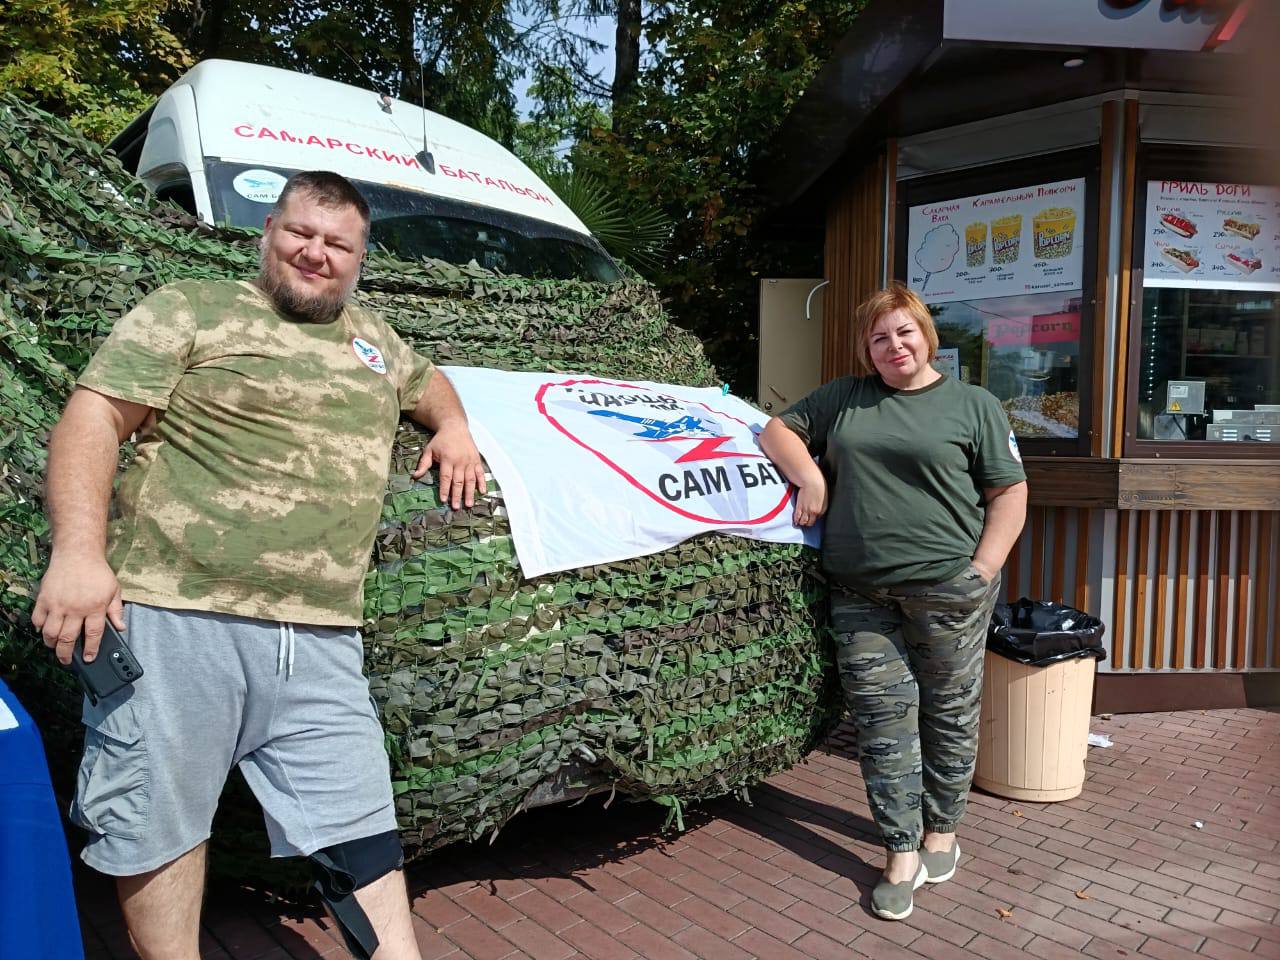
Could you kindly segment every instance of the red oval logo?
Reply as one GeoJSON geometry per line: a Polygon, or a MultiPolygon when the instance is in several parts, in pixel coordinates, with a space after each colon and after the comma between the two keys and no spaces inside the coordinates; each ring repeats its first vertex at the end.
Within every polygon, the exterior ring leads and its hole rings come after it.
{"type": "Polygon", "coordinates": [[[704,403],[645,386],[599,379],[575,378],[541,385],[535,397],[538,410],[554,428],[601,461],[655,502],[685,518],[717,526],[750,526],[769,522],[786,507],[792,491],[782,472],[760,453],[755,433],[745,420],[704,403]]]}

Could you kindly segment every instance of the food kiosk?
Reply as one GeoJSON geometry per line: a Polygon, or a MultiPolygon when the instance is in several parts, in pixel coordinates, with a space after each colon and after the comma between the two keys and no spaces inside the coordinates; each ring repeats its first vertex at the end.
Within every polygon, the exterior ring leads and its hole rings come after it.
{"type": "MultiPolygon", "coordinates": [[[[821,344],[804,376],[813,384],[860,369],[849,322],[857,302],[890,278],[907,282],[927,301],[940,334],[939,368],[996,394],[1018,436],[1030,482],[1029,520],[1004,572],[1007,595],[1064,601],[1104,619],[1109,656],[1100,665],[1095,710],[1152,710],[1280,702],[1280,175],[1270,104],[1258,102],[1269,58],[1251,59],[1277,38],[1273,4],[1186,0],[871,0],[776,134],[758,176],[790,229],[825,231],[824,275],[801,290],[822,297],[821,344]]],[[[762,384],[773,357],[762,352],[762,384]]]]}

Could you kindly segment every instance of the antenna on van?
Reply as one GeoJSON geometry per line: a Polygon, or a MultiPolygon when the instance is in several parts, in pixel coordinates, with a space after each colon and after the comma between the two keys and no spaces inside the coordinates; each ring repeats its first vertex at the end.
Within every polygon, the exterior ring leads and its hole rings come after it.
{"type": "MultiPolygon", "coordinates": [[[[360,74],[364,76],[371,89],[376,91],[379,86],[365,69],[341,44],[334,44],[340,51],[352,64],[360,74]]],[[[379,108],[389,116],[392,112],[392,98],[384,91],[378,97],[379,108]]]]}
{"type": "Polygon", "coordinates": [[[420,108],[422,112],[422,131],[423,147],[415,156],[424,169],[430,174],[434,175],[436,171],[434,158],[429,149],[429,143],[427,138],[424,71],[423,61],[419,59],[420,101],[420,108]]]}

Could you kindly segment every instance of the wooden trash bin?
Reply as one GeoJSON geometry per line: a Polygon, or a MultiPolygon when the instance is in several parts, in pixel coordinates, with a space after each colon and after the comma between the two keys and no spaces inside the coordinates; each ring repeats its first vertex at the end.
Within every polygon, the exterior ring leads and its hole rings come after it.
{"type": "Polygon", "coordinates": [[[1040,667],[1021,664],[988,650],[985,657],[979,740],[974,784],[996,795],[1016,800],[1043,802],[1067,800],[1080,794],[1083,788],[1096,660],[1091,656],[1077,657],[1040,667]]]}

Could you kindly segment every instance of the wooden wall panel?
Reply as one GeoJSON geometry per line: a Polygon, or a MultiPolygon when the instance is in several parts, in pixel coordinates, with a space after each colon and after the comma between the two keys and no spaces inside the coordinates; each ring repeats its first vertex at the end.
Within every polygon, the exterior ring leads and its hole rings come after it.
{"type": "Polygon", "coordinates": [[[1188,617],[1190,562],[1190,535],[1195,516],[1191,513],[1181,513],[1177,515],[1178,527],[1176,551],[1177,561],[1175,567],[1174,623],[1172,657],[1172,665],[1174,669],[1181,669],[1186,662],[1186,626],[1188,617]]]}
{"type": "Polygon", "coordinates": [[[1051,571],[1051,583],[1048,596],[1056,603],[1065,603],[1065,575],[1068,511],[1064,509],[1053,510],[1054,518],[1052,552],[1050,567],[1051,571]]]}
{"type": "Polygon", "coordinates": [[[1280,511],[1280,463],[1265,461],[1142,461],[1124,460],[1118,465],[1116,506],[1122,509],[1170,510],[1219,509],[1225,506],[1244,511],[1280,511]]]}
{"type": "Polygon", "coordinates": [[[1150,580],[1149,571],[1149,545],[1151,514],[1145,510],[1138,514],[1135,541],[1136,554],[1135,559],[1133,592],[1134,596],[1133,627],[1130,645],[1130,669],[1139,669],[1145,665],[1143,659],[1148,639],[1147,626],[1148,598],[1150,580]]]}
{"type": "Polygon", "coordinates": [[[1089,570],[1091,535],[1093,516],[1090,510],[1074,510],[1076,519],[1075,526],[1076,534],[1075,583],[1073,601],[1075,608],[1090,613],[1090,599],[1094,592],[1090,590],[1089,570]]]}
{"type": "Polygon", "coordinates": [[[1155,669],[1161,669],[1165,663],[1166,600],[1168,587],[1168,565],[1172,514],[1165,512],[1157,515],[1157,553],[1156,582],[1154,598],[1154,628],[1152,640],[1152,655],[1149,665],[1155,669]]]}
{"type": "Polygon", "coordinates": [[[1054,599],[1104,619],[1109,658],[1098,666],[1105,672],[1280,671],[1280,550],[1280,511],[1110,511],[1034,506],[1004,569],[1004,599],[1054,599]],[[1114,517],[1114,537],[1108,532],[1114,517]]]}
{"type": "Polygon", "coordinates": [[[1104,577],[1111,579],[1111,602],[1102,615],[1108,626],[1111,670],[1199,670],[1222,671],[1280,669],[1280,644],[1274,636],[1280,621],[1280,511],[1201,511],[1181,512],[1117,511],[1114,551],[1104,559],[1104,577]]]}
{"type": "MultiPolygon", "coordinates": [[[[1122,213],[1121,232],[1119,240],[1120,268],[1115,282],[1117,287],[1117,319],[1115,335],[1113,422],[1111,455],[1115,457],[1122,457],[1125,443],[1125,414],[1130,333],[1132,263],[1131,254],[1135,226],[1137,145],[1138,141],[1138,101],[1127,98],[1124,102],[1124,145],[1123,180],[1120,200],[1122,213]]],[[[1095,355],[1103,354],[1103,344],[1096,344],[1095,355]]]]}
{"type": "Polygon", "coordinates": [[[1229,573],[1232,521],[1230,512],[1218,511],[1217,516],[1217,541],[1215,575],[1215,592],[1213,598],[1213,655],[1212,666],[1217,669],[1223,669],[1226,663],[1227,638],[1229,618],[1229,594],[1230,580],[1229,573]]]}
{"type": "Polygon", "coordinates": [[[1102,613],[1096,606],[1099,585],[1090,579],[1093,568],[1090,551],[1092,544],[1096,548],[1092,526],[1101,520],[1100,512],[1080,509],[1033,506],[1028,509],[1027,521],[1011,551],[1003,572],[1004,602],[1011,602],[1021,597],[1065,603],[1096,616],[1102,613]]]}
{"type": "Polygon", "coordinates": [[[1272,525],[1275,515],[1268,513],[1259,514],[1258,533],[1258,574],[1255,583],[1255,596],[1259,599],[1256,603],[1253,630],[1253,650],[1252,665],[1256,668],[1267,666],[1267,647],[1269,638],[1274,638],[1274,633],[1269,630],[1269,617],[1276,605],[1276,590],[1271,578],[1272,525]]]}
{"type": "Polygon", "coordinates": [[[1041,507],[1032,507],[1028,510],[1031,528],[1029,596],[1033,599],[1045,599],[1043,594],[1044,586],[1043,572],[1045,547],[1045,528],[1046,514],[1049,508],[1041,507]]]}
{"type": "Polygon", "coordinates": [[[1128,596],[1129,580],[1129,538],[1131,516],[1125,512],[1119,512],[1117,523],[1117,544],[1114,562],[1114,604],[1112,620],[1112,667],[1117,670],[1125,667],[1125,657],[1126,629],[1129,612],[1128,596]]]}
{"type": "MultiPolygon", "coordinates": [[[[1090,456],[1096,458],[1104,456],[1104,440],[1106,432],[1103,421],[1104,411],[1105,381],[1109,372],[1106,368],[1104,338],[1101,334],[1111,293],[1118,280],[1110,272],[1112,199],[1117,187],[1114,167],[1117,153],[1125,148],[1116,134],[1117,118],[1124,105],[1111,99],[1102,104],[1101,136],[1100,141],[1101,157],[1098,195],[1099,199],[1097,239],[1094,313],[1096,334],[1093,343],[1091,422],[1093,427],[1090,443],[1090,456]]],[[[1123,310],[1125,300],[1117,299],[1123,310]]]]}
{"type": "Polygon", "coordinates": [[[1197,567],[1195,601],[1195,630],[1193,635],[1194,647],[1192,663],[1193,669],[1203,669],[1207,664],[1207,651],[1209,631],[1209,624],[1207,615],[1209,600],[1209,576],[1212,540],[1213,513],[1209,511],[1201,511],[1197,553],[1197,567]]]}
{"type": "Polygon", "coordinates": [[[1005,595],[1005,602],[1012,603],[1019,599],[1022,595],[1021,586],[1022,582],[1021,573],[1021,555],[1026,531],[1025,527],[1012,547],[1010,553],[1003,576],[1005,595]]]}
{"type": "Polygon", "coordinates": [[[1236,558],[1237,570],[1235,581],[1235,602],[1236,612],[1233,632],[1234,648],[1231,665],[1235,669],[1241,669],[1247,666],[1246,654],[1252,559],[1251,550],[1251,538],[1252,514],[1241,512],[1239,516],[1239,524],[1234,553],[1236,558]]]}
{"type": "Polygon", "coordinates": [[[886,259],[885,242],[885,211],[888,204],[890,225],[894,218],[892,196],[886,197],[886,186],[892,192],[896,183],[894,164],[896,144],[890,141],[854,171],[843,192],[828,206],[824,258],[825,279],[830,281],[824,291],[822,378],[824,382],[846,374],[867,372],[857,357],[852,338],[852,319],[857,305],[881,286],[886,259]]]}
{"type": "Polygon", "coordinates": [[[1280,511],[1280,462],[1273,460],[1126,460],[1073,457],[1027,456],[1023,462],[1028,481],[1030,502],[1035,505],[1132,510],[1181,511],[1229,508],[1250,511],[1280,511]]]}
{"type": "Polygon", "coordinates": [[[1119,462],[1114,460],[1095,460],[1079,457],[1026,456],[1023,463],[1027,479],[1030,502],[1034,504],[1086,508],[1116,508],[1118,501],[1119,462]]]}

